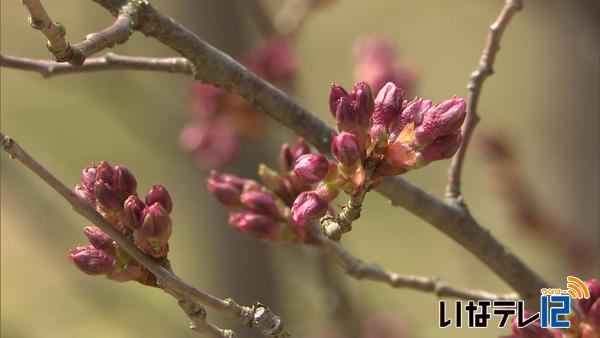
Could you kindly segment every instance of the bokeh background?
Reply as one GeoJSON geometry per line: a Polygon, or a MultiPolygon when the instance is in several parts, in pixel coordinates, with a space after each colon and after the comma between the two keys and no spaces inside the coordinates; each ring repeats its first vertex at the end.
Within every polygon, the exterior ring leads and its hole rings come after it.
{"type": "MultiPolygon", "coordinates": [[[[314,337],[328,329],[337,313],[347,321],[345,336],[353,337],[362,320],[380,315],[401,329],[393,337],[495,337],[510,330],[438,329],[436,296],[345,277],[338,267],[322,263],[316,251],[292,245],[265,245],[228,228],[225,211],[207,192],[204,184],[208,171],[198,167],[191,155],[178,147],[178,133],[191,116],[191,79],[181,75],[125,71],[62,76],[45,80],[38,74],[1,68],[1,128],[71,187],[78,183],[81,168],[99,159],[128,166],[136,175],[142,192],[157,182],[167,186],[175,202],[170,257],[176,271],[191,284],[224,298],[229,296],[245,304],[259,300],[271,305],[297,337],[314,337]],[[346,290],[341,311],[335,311],[336,300],[324,292],[322,269],[346,290]]],[[[486,82],[479,108],[482,118],[464,171],[464,195],[475,217],[498,238],[554,285],[562,285],[568,273],[586,279],[599,276],[599,127],[599,85],[598,4],[594,1],[530,0],[508,28],[495,67],[497,73],[486,82]],[[518,226],[495,188],[493,169],[481,154],[481,134],[500,130],[515,147],[520,169],[536,199],[589,248],[593,258],[588,263],[574,264],[559,248],[559,244],[518,226]]],[[[88,223],[72,211],[58,195],[18,163],[1,154],[1,336],[12,337],[192,337],[186,318],[172,299],[161,292],[132,283],[118,283],[82,274],[66,259],[68,250],[87,241],[80,228],[88,223]]],[[[465,96],[468,77],[477,64],[488,26],[495,18],[504,1],[463,0],[379,1],[340,0],[311,14],[295,38],[299,66],[295,95],[301,103],[332,124],[327,105],[329,83],[334,81],[349,87],[353,82],[352,44],[358,36],[386,34],[399,46],[401,58],[417,64],[420,78],[415,93],[438,101],[453,95],[465,96]]],[[[474,288],[506,293],[511,290],[473,256],[408,211],[390,206],[380,195],[368,194],[363,216],[343,241],[355,255],[401,273],[439,276],[442,280],[474,288]]],[[[244,1],[157,1],[153,3],[224,51],[237,56],[261,37],[244,1]]],[[[1,2],[1,53],[47,59],[44,37],[28,26],[26,9],[15,0],[1,2]]],[[[290,131],[272,122],[260,137],[244,144],[238,157],[221,169],[254,178],[258,163],[275,164],[279,144],[295,140],[290,131]]],[[[66,25],[70,42],[108,25],[113,18],[93,2],[57,0],[44,3],[52,17],[66,25]]],[[[431,193],[442,197],[448,161],[439,162],[405,176],[431,193]]],[[[127,44],[116,47],[114,52],[130,55],[173,56],[173,52],[136,32],[127,44]]],[[[241,338],[255,335],[210,310],[208,318],[223,326],[237,329],[241,338]]],[[[264,1],[270,12],[276,13],[281,1],[264,1]]]]}

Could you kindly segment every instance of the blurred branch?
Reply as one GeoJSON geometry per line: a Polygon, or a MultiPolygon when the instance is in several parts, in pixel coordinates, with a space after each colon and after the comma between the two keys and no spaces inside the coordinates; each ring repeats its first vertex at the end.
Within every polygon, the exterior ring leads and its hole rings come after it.
{"type": "Polygon", "coordinates": [[[447,198],[458,205],[464,205],[461,199],[460,184],[462,169],[468,146],[475,127],[480,119],[477,112],[477,107],[483,84],[486,78],[493,74],[493,65],[496,55],[500,48],[500,41],[505,30],[508,24],[515,13],[523,8],[523,0],[506,0],[505,4],[496,20],[489,28],[488,36],[479,62],[479,66],[471,75],[470,81],[467,87],[469,91],[467,106],[467,113],[463,127],[463,140],[461,145],[453,158],[449,169],[448,180],[446,191],[447,198]]]}
{"type": "Polygon", "coordinates": [[[137,23],[137,13],[143,1],[133,1],[124,3],[116,11],[117,15],[116,19],[111,26],[101,31],[87,35],[82,42],[72,45],[69,44],[64,37],[66,34],[66,28],[61,24],[52,21],[39,0],[24,0],[22,1],[30,13],[29,20],[33,28],[41,30],[48,39],[48,48],[53,54],[57,62],[67,62],[76,66],[82,65],[86,58],[98,52],[124,42],[128,39],[137,23]]]}
{"type": "Polygon", "coordinates": [[[345,270],[348,275],[359,280],[364,279],[385,283],[395,288],[408,288],[425,292],[433,293],[440,297],[454,297],[464,299],[481,300],[516,299],[519,295],[513,294],[498,295],[484,291],[473,290],[456,287],[441,281],[436,278],[432,278],[409,275],[402,275],[394,272],[388,271],[375,264],[366,263],[354,256],[349,252],[338,242],[330,239],[321,233],[315,225],[311,229],[311,244],[315,245],[332,258],[345,270]]]}
{"type": "MultiPolygon", "coordinates": [[[[147,36],[151,36],[178,52],[196,66],[196,78],[239,95],[283,125],[288,127],[298,135],[303,137],[323,153],[329,153],[331,137],[333,130],[309,111],[290,98],[283,92],[251,72],[227,55],[207,43],[195,34],[150,4],[145,2],[140,5],[137,29],[147,36]]],[[[516,291],[533,309],[539,302],[539,289],[549,286],[546,282],[496,239],[473,218],[467,210],[445,202],[429,194],[401,177],[387,177],[378,185],[377,190],[390,200],[393,205],[402,206],[429,223],[454,240],[478,258],[516,291]]],[[[93,0],[115,15],[124,4],[125,0],[93,0]]]]}
{"type": "Polygon", "coordinates": [[[108,235],[133,258],[157,277],[157,286],[161,288],[167,293],[175,297],[193,322],[192,329],[218,337],[231,337],[233,333],[229,330],[222,330],[207,322],[203,313],[204,309],[198,304],[202,304],[222,313],[241,323],[256,328],[262,335],[274,337],[285,337],[289,335],[283,332],[283,327],[281,319],[262,304],[256,303],[251,306],[243,306],[230,299],[221,299],[191,286],[171,272],[170,268],[166,268],[144,253],[134,244],[109,223],[88,203],[79,197],[71,190],[33,158],[11,138],[0,132],[1,148],[10,155],[11,159],[17,159],[42,179],[65,199],[72,206],[75,211],[103,230],[108,235]]]}
{"type": "Polygon", "coordinates": [[[24,70],[36,72],[47,78],[59,75],[112,70],[142,70],[186,74],[191,75],[194,71],[194,66],[186,59],[182,57],[158,58],[119,55],[111,53],[108,53],[102,57],[88,59],[80,66],[75,66],[64,63],[59,63],[48,60],[42,60],[18,57],[8,55],[0,54],[0,66],[4,67],[24,70]]]}

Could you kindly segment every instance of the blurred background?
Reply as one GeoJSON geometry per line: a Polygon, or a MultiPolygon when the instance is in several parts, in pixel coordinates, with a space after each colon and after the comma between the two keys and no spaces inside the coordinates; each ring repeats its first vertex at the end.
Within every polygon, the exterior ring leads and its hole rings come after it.
{"type": "MultiPolygon", "coordinates": [[[[195,90],[189,76],[133,71],[110,71],[43,79],[39,74],[1,68],[1,128],[69,186],[77,184],[83,166],[102,160],[125,165],[135,173],[142,193],[158,182],[168,187],[174,201],[170,258],[176,272],[190,283],[222,298],[231,297],[244,305],[259,300],[278,312],[296,337],[482,337],[481,330],[438,329],[438,299],[433,295],[345,277],[340,268],[321,259],[315,250],[294,245],[268,245],[244,236],[228,227],[226,210],[208,194],[204,183],[209,171],[179,145],[179,134],[194,116],[195,90]],[[325,291],[332,286],[344,290],[338,294],[325,291]]],[[[482,117],[465,166],[463,191],[473,214],[492,233],[551,283],[562,286],[568,273],[586,279],[599,276],[600,242],[599,117],[600,67],[598,3],[594,1],[531,0],[508,27],[495,66],[496,74],[485,83],[478,111],[482,117]],[[508,161],[497,152],[499,142],[512,148],[508,161]],[[517,182],[521,190],[506,188],[517,182]]],[[[61,198],[24,167],[1,154],[1,336],[10,337],[193,337],[185,316],[171,297],[136,283],[118,283],[82,274],[67,259],[68,250],[87,241],[81,230],[88,222],[73,212],[61,198]]],[[[364,1],[340,0],[312,9],[292,38],[297,65],[291,96],[333,125],[328,109],[329,84],[335,82],[350,88],[355,80],[354,44],[359,37],[384,36],[395,45],[395,59],[415,72],[409,93],[439,101],[454,95],[466,97],[465,83],[478,62],[489,26],[497,15],[504,1],[364,1]]],[[[355,256],[401,273],[440,277],[445,282],[502,293],[511,291],[491,271],[454,242],[404,209],[391,207],[380,195],[373,193],[368,195],[363,215],[343,241],[355,256]]],[[[153,3],[215,46],[237,57],[265,38],[246,1],[157,1],[153,3]]],[[[259,162],[275,166],[280,143],[295,141],[295,135],[270,120],[265,127],[243,141],[233,159],[218,166],[220,170],[255,178],[259,162]]],[[[26,9],[16,1],[1,1],[1,53],[19,56],[48,59],[44,37],[28,25],[26,9]]],[[[67,26],[67,38],[73,42],[112,23],[112,16],[93,2],[57,0],[44,3],[51,16],[67,26]]],[[[449,161],[441,161],[405,175],[411,182],[442,198],[449,161]]],[[[124,55],[175,56],[174,52],[136,32],[128,42],[111,50],[124,55]]],[[[254,337],[254,333],[209,310],[209,319],[222,326],[236,329],[240,337],[254,337]]],[[[275,17],[283,1],[264,0],[267,12],[275,17]]],[[[509,329],[487,329],[486,338],[508,333],[509,329]]]]}

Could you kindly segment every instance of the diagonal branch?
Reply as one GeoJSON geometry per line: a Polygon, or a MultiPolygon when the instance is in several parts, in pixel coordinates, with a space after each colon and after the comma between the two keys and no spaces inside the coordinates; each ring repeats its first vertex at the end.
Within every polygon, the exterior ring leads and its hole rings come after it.
{"type": "Polygon", "coordinates": [[[24,70],[36,72],[47,78],[59,75],[114,70],[139,70],[163,72],[192,75],[194,72],[194,66],[186,59],[182,57],[158,58],[119,55],[111,53],[108,53],[102,57],[88,59],[80,66],[75,66],[65,63],[58,63],[48,60],[42,60],[18,57],[8,55],[0,54],[0,66],[4,67],[24,70]]]}
{"type": "MultiPolygon", "coordinates": [[[[221,299],[191,286],[153,259],[145,254],[108,222],[88,203],[77,195],[32,157],[11,138],[0,132],[1,148],[10,155],[11,159],[17,159],[42,179],[65,199],[72,206],[75,211],[103,230],[109,236],[132,257],[157,277],[157,286],[180,301],[185,302],[182,306],[199,330],[216,333],[216,327],[206,324],[198,314],[201,304],[211,308],[243,324],[256,328],[262,335],[274,337],[287,337],[288,334],[283,332],[283,325],[280,317],[271,312],[269,308],[259,303],[255,303],[250,307],[241,305],[230,299],[221,299]]],[[[216,337],[227,337],[228,330],[222,330],[223,334],[216,337]]]]}
{"type": "Polygon", "coordinates": [[[463,127],[463,140],[461,145],[453,158],[449,169],[446,193],[447,198],[458,203],[458,205],[464,205],[460,198],[461,194],[460,189],[460,184],[462,169],[467,150],[473,131],[480,119],[477,112],[477,107],[482,87],[485,79],[493,74],[493,65],[496,55],[500,48],[500,40],[507,26],[514,14],[522,8],[523,4],[523,0],[506,0],[505,4],[496,20],[489,28],[489,33],[479,63],[479,67],[472,74],[468,86],[469,94],[467,102],[467,113],[463,127]]]}
{"type": "Polygon", "coordinates": [[[328,238],[314,225],[311,229],[311,244],[317,247],[332,258],[341,267],[345,270],[348,275],[359,280],[364,279],[385,283],[395,288],[408,288],[425,292],[433,293],[440,297],[452,297],[464,299],[479,300],[517,299],[518,295],[514,294],[497,295],[486,291],[473,290],[461,288],[445,283],[434,277],[432,278],[409,275],[403,275],[386,270],[375,264],[366,263],[354,256],[349,252],[337,241],[332,240],[328,238]]]}

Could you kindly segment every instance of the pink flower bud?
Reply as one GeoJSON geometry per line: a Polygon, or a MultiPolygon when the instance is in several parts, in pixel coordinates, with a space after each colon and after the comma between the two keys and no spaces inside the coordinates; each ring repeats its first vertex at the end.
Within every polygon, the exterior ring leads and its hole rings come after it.
{"type": "Polygon", "coordinates": [[[112,184],[116,193],[118,194],[119,198],[123,201],[130,195],[136,194],[137,185],[137,181],[133,175],[126,167],[117,165],[114,169],[113,178],[112,184]]]}
{"type": "Polygon", "coordinates": [[[136,196],[131,194],[124,203],[124,208],[122,218],[122,223],[126,226],[133,230],[137,230],[142,226],[143,218],[143,211],[146,205],[136,196]]]}
{"type": "Polygon", "coordinates": [[[107,274],[115,268],[115,260],[103,251],[91,246],[86,246],[82,247],[78,247],[70,251],[69,258],[80,270],[89,275],[98,275],[107,274]]]}
{"type": "Polygon", "coordinates": [[[392,128],[390,131],[390,135],[389,139],[392,143],[396,138],[406,126],[406,125],[410,123],[414,123],[415,127],[420,125],[422,121],[424,113],[431,107],[432,101],[430,100],[424,100],[418,97],[413,100],[407,103],[403,110],[402,110],[401,114],[397,115],[392,128]]]}
{"type": "Polygon", "coordinates": [[[268,216],[249,212],[242,212],[238,213],[232,213],[228,219],[228,223],[240,231],[254,238],[262,240],[268,240],[276,238],[279,229],[279,225],[275,220],[268,216]]]}
{"type": "Polygon", "coordinates": [[[269,194],[261,191],[250,191],[242,194],[240,199],[243,206],[249,210],[257,213],[271,216],[275,218],[280,217],[280,213],[278,207],[277,207],[275,198],[269,194]]]}
{"type": "Polygon", "coordinates": [[[334,137],[332,141],[332,152],[337,161],[342,164],[348,168],[352,168],[356,169],[356,165],[360,162],[361,158],[361,154],[359,145],[355,135],[347,132],[342,132],[334,137]]]}
{"type": "Polygon", "coordinates": [[[140,263],[128,257],[129,261],[123,264],[117,263],[118,268],[112,271],[107,274],[107,278],[116,281],[120,282],[133,281],[138,281],[142,283],[146,283],[146,281],[152,277],[148,275],[152,274],[146,270],[140,263]]]}
{"type": "Polygon", "coordinates": [[[301,193],[294,202],[292,206],[292,217],[295,223],[299,225],[305,224],[308,220],[324,216],[329,206],[329,202],[321,197],[316,191],[307,191],[301,193]]]}
{"type": "Polygon", "coordinates": [[[586,317],[586,321],[591,325],[594,330],[599,331],[600,331],[600,298],[597,298],[592,305],[586,317]]]}
{"type": "Polygon", "coordinates": [[[279,165],[282,172],[285,173],[289,172],[292,168],[294,164],[294,160],[293,155],[291,149],[288,144],[283,144],[281,147],[278,160],[279,161],[279,165]]]}
{"type": "Polygon", "coordinates": [[[382,145],[383,142],[387,143],[388,128],[396,116],[400,114],[402,109],[404,92],[392,82],[388,82],[379,92],[374,101],[375,108],[372,117],[372,123],[371,136],[372,140],[375,144],[382,145]]]}
{"type": "Polygon", "coordinates": [[[103,230],[98,227],[84,227],[84,233],[88,238],[90,242],[95,248],[103,251],[109,254],[114,254],[115,250],[113,241],[103,230]]]}
{"type": "Polygon", "coordinates": [[[431,144],[437,138],[455,133],[461,126],[465,117],[466,111],[465,112],[466,106],[465,102],[462,98],[452,97],[451,99],[444,101],[433,107],[424,113],[422,124],[415,129],[415,139],[419,145],[424,146],[431,144]]]}
{"type": "Polygon", "coordinates": [[[307,183],[315,183],[323,179],[327,175],[329,168],[329,163],[325,155],[316,153],[318,154],[307,154],[300,156],[297,160],[294,168],[294,172],[307,183]]]}
{"type": "Polygon", "coordinates": [[[209,178],[210,179],[214,180],[216,182],[222,183],[226,183],[230,184],[234,186],[240,190],[242,190],[247,180],[239,177],[235,175],[217,172],[216,170],[211,170],[209,178]]]}
{"type": "Polygon", "coordinates": [[[154,185],[150,190],[146,196],[146,205],[153,205],[154,203],[158,203],[162,205],[168,214],[172,212],[173,205],[172,200],[167,190],[164,186],[160,185],[154,185]]]}
{"type": "Polygon", "coordinates": [[[114,190],[111,186],[102,179],[98,179],[95,184],[95,192],[97,201],[100,207],[105,211],[118,212],[122,209],[123,203],[119,196],[114,190]]]}
{"type": "Polygon", "coordinates": [[[301,156],[306,154],[310,154],[310,149],[302,137],[298,137],[297,141],[296,139],[296,143],[292,148],[292,154],[294,157],[294,161],[295,161],[301,156]]]}
{"type": "Polygon", "coordinates": [[[99,165],[96,168],[95,172],[96,174],[95,181],[101,180],[112,183],[113,177],[113,170],[112,166],[105,161],[101,161],[99,165]]]}
{"type": "Polygon", "coordinates": [[[354,87],[350,97],[354,110],[359,117],[360,124],[366,128],[368,128],[370,124],[374,108],[374,103],[371,90],[369,86],[366,82],[358,82],[354,87]]]}
{"type": "Polygon", "coordinates": [[[451,158],[455,154],[459,147],[461,143],[462,139],[462,135],[459,130],[455,134],[444,136],[439,138],[429,145],[422,150],[420,155],[417,161],[420,166],[425,165],[433,161],[451,158]]]}
{"type": "Polygon", "coordinates": [[[577,300],[576,306],[581,312],[584,317],[587,315],[596,300],[600,299],[600,283],[595,279],[592,279],[585,281],[585,284],[588,288],[590,295],[590,299],[581,299],[577,300]]]}
{"type": "Polygon", "coordinates": [[[336,84],[332,84],[331,86],[331,90],[329,100],[330,111],[334,118],[336,118],[336,113],[338,104],[338,100],[342,98],[349,98],[349,96],[345,89],[341,86],[336,84]]]}
{"type": "Polygon", "coordinates": [[[134,237],[139,246],[147,253],[157,258],[165,256],[167,249],[167,243],[172,231],[171,220],[167,212],[160,203],[156,203],[145,208],[143,215],[144,215],[142,227],[138,230],[134,232],[134,237]]]}
{"type": "Polygon", "coordinates": [[[355,112],[348,98],[343,97],[338,100],[338,102],[335,114],[337,126],[338,131],[351,131],[359,125],[359,116],[355,112]]]}
{"type": "Polygon", "coordinates": [[[207,185],[208,189],[213,196],[223,205],[232,207],[240,205],[240,201],[241,189],[235,185],[229,182],[219,182],[209,178],[207,181],[207,185]]]}

